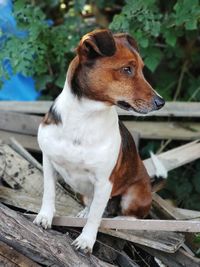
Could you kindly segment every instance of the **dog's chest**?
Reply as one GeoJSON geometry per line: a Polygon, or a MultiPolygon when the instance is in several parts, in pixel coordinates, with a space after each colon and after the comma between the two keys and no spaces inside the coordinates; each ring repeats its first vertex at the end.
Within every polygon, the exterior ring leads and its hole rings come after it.
{"type": "Polygon", "coordinates": [[[43,152],[49,157],[53,164],[54,168],[58,171],[68,184],[81,193],[88,193],[85,191],[91,191],[94,184],[99,178],[99,174],[106,166],[111,164],[111,170],[114,166],[118,153],[120,140],[119,139],[118,128],[104,126],[100,123],[96,124],[90,122],[86,124],[70,124],[66,127],[53,125],[45,126],[40,126],[38,136],[39,144],[43,152]]]}

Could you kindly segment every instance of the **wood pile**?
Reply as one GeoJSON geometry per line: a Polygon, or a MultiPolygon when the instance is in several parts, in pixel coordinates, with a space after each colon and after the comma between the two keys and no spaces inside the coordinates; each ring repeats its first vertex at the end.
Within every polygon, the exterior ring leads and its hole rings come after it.
{"type": "MultiPolygon", "coordinates": [[[[156,192],[163,187],[163,180],[153,187],[153,203],[149,218],[142,220],[126,217],[104,218],[102,221],[93,255],[85,255],[75,250],[71,245],[72,240],[76,237],[85,223],[85,219],[75,217],[82,208],[77,195],[63,185],[59,178],[57,184],[56,204],[57,212],[53,222],[53,230],[44,230],[36,226],[32,222],[35,215],[40,209],[43,188],[42,165],[32,156],[40,153],[36,138],[38,126],[44,113],[48,110],[51,102],[37,102],[0,102],[0,207],[0,266],[115,266],[169,266],[175,267],[190,266],[195,267],[200,265],[200,259],[194,256],[192,241],[196,232],[200,232],[200,212],[178,208],[161,198],[156,192]]],[[[161,122],[157,120],[152,123],[149,118],[145,121],[130,121],[130,113],[118,110],[119,114],[131,132],[139,132],[135,135],[136,143],[140,139],[167,139],[186,140],[186,144],[163,153],[158,156],[164,167],[169,171],[200,158],[200,126],[198,122],[189,120],[183,123],[178,122],[180,117],[186,117],[200,118],[200,103],[175,103],[167,103],[166,107],[152,115],[159,117],[174,117],[171,121],[161,122]]],[[[149,157],[144,163],[153,181],[156,171],[153,161],[149,157]]]]}

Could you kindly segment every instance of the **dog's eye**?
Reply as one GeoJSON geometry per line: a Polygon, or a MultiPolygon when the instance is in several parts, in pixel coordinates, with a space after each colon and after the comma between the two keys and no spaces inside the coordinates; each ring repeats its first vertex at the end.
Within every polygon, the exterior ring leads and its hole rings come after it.
{"type": "Polygon", "coordinates": [[[121,72],[127,75],[132,76],[133,74],[133,68],[129,66],[125,67],[124,66],[121,70],[121,72]]]}

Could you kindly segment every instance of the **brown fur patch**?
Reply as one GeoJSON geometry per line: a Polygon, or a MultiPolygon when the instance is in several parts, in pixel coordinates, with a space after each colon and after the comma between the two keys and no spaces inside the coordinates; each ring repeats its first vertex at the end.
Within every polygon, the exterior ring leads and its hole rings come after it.
{"type": "Polygon", "coordinates": [[[127,129],[122,122],[119,122],[120,130],[122,141],[121,150],[119,154],[118,160],[114,169],[110,177],[110,181],[113,183],[113,187],[111,197],[119,195],[125,196],[128,194],[133,193],[133,199],[130,204],[126,209],[122,209],[122,214],[129,215],[134,215],[139,217],[143,217],[147,215],[151,205],[151,190],[150,179],[137,151],[134,141],[131,135],[127,129]]]}

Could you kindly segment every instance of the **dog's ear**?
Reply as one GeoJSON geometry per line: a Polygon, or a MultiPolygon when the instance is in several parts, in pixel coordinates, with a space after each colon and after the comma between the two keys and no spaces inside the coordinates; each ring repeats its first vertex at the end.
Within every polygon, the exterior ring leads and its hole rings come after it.
{"type": "Polygon", "coordinates": [[[77,49],[78,56],[82,59],[94,59],[100,56],[102,57],[107,56],[111,56],[115,54],[116,48],[115,42],[113,36],[111,32],[107,30],[97,30],[92,32],[85,35],[81,40],[77,49]]]}
{"type": "Polygon", "coordinates": [[[126,36],[128,42],[135,50],[139,52],[139,48],[136,41],[133,37],[128,34],[126,36]]]}

